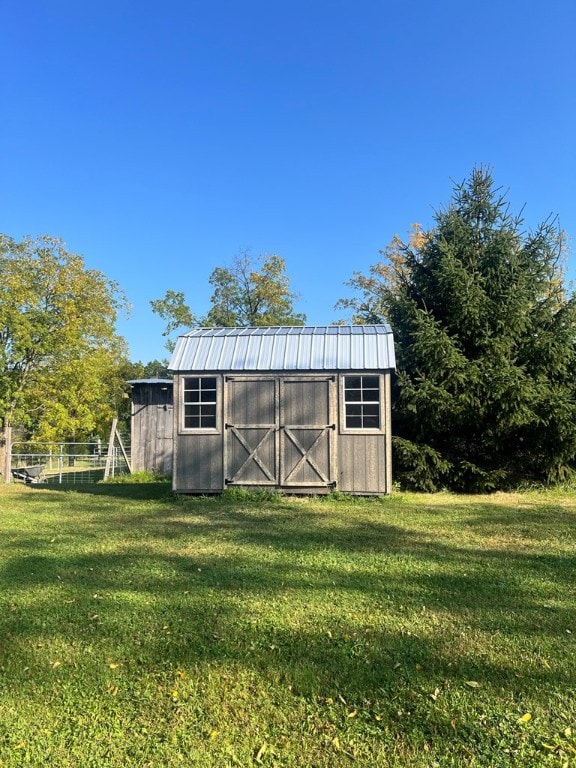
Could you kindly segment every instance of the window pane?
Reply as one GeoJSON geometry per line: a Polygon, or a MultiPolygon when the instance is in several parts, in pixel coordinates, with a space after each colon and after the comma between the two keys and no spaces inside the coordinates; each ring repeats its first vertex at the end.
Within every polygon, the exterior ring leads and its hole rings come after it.
{"type": "Polygon", "coordinates": [[[344,389],[345,419],[346,428],[353,429],[380,429],[380,396],[380,375],[362,375],[360,376],[346,376],[344,389]]]}
{"type": "Polygon", "coordinates": [[[379,389],[379,376],[363,376],[362,379],[364,388],[375,389],[379,389]]]}
{"type": "Polygon", "coordinates": [[[200,419],[196,416],[185,416],[184,423],[185,428],[192,429],[199,428],[200,424],[200,419]]]}
{"type": "Polygon", "coordinates": [[[184,390],[183,394],[184,408],[184,429],[213,429],[217,427],[217,379],[213,377],[189,377],[184,380],[184,390]]]}
{"type": "Polygon", "coordinates": [[[345,376],[345,390],[352,389],[361,389],[361,383],[362,377],[358,376],[345,376]]]}

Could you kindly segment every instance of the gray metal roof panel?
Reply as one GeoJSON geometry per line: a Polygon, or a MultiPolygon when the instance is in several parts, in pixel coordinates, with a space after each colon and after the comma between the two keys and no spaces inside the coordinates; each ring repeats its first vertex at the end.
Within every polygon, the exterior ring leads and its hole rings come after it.
{"type": "Polygon", "coordinates": [[[179,337],[168,369],[174,371],[229,371],[350,370],[382,370],[396,367],[392,333],[389,325],[371,325],[367,326],[295,326],[248,328],[205,328],[195,329],[179,337]]]}

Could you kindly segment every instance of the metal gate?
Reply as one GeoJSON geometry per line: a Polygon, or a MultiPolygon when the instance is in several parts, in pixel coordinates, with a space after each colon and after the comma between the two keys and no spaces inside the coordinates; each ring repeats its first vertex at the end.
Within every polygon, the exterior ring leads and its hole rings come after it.
{"type": "Polygon", "coordinates": [[[226,377],[225,484],[230,485],[250,485],[284,487],[327,487],[333,485],[334,471],[335,436],[334,416],[335,386],[334,377],[316,377],[254,378],[226,377]]]}
{"type": "Polygon", "coordinates": [[[88,443],[31,443],[19,442],[13,443],[10,460],[11,468],[11,479],[31,484],[43,483],[54,484],[85,484],[94,483],[106,478],[130,473],[129,454],[123,446],[122,450],[113,443],[107,444],[98,440],[88,443]]]}

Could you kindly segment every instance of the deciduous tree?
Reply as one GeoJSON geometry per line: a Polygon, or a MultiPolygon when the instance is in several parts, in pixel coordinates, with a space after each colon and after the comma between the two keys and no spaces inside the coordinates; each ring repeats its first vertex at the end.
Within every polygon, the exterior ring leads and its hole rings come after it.
{"type": "Polygon", "coordinates": [[[213,289],[210,309],[205,316],[198,318],[186,303],[184,293],[168,290],[163,298],[151,301],[152,310],[167,322],[164,335],[168,335],[177,328],[188,328],[196,326],[215,327],[238,327],[280,325],[302,325],[305,321],[305,315],[295,312],[294,305],[297,296],[291,292],[284,259],[274,254],[261,256],[257,261],[244,252],[235,259],[230,267],[217,267],[210,276],[209,283],[213,289]]]}
{"type": "Polygon", "coordinates": [[[62,241],[46,236],[17,242],[0,234],[0,441],[4,452],[0,466],[5,467],[6,442],[12,423],[18,422],[39,433],[55,433],[61,440],[68,436],[89,433],[112,408],[111,397],[114,380],[110,373],[125,355],[125,345],[115,331],[116,314],[126,306],[124,296],[115,283],[96,270],[86,268],[82,257],[67,251],[62,241]]]}

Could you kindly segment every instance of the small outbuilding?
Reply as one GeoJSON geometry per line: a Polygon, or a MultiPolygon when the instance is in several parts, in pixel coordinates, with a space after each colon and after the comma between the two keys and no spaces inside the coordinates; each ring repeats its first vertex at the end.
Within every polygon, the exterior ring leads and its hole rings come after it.
{"type": "Polygon", "coordinates": [[[386,494],[392,490],[390,381],[395,362],[392,331],[388,325],[342,326],[230,328],[195,329],[178,338],[169,368],[174,375],[174,437],[173,490],[183,493],[214,493],[233,486],[267,488],[296,493],[326,493],[334,490],[356,494],[386,494]]]}
{"type": "Polygon", "coordinates": [[[149,378],[127,381],[131,386],[131,463],[133,472],[146,471],[161,475],[172,475],[174,426],[173,407],[173,383],[171,379],[149,378]]]}

